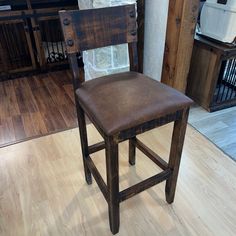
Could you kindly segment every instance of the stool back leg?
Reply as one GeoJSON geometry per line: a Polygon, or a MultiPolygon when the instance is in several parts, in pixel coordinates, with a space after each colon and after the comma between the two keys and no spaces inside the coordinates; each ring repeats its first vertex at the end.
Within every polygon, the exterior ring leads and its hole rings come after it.
{"type": "Polygon", "coordinates": [[[166,194],[166,200],[169,204],[173,203],[175,195],[177,181],[179,170],[184,141],[186,130],[189,111],[189,109],[187,109],[183,111],[182,119],[180,120],[175,121],[173,133],[172,137],[170,154],[168,166],[173,172],[171,176],[166,182],[165,192],[166,194]]]}
{"type": "Polygon", "coordinates": [[[136,137],[133,137],[133,138],[129,140],[129,161],[130,165],[135,165],[136,159],[136,137]]]}
{"type": "Polygon", "coordinates": [[[119,197],[119,173],[118,152],[118,144],[111,138],[107,138],[109,139],[105,140],[106,146],[106,163],[107,179],[108,197],[108,201],[109,219],[111,232],[114,234],[118,233],[119,229],[120,221],[120,212],[119,202],[120,204],[119,197]]]}
{"type": "Polygon", "coordinates": [[[87,184],[92,184],[92,178],[91,173],[87,165],[86,160],[88,158],[89,154],[88,146],[87,133],[85,117],[84,111],[83,110],[77,101],[76,100],[76,105],[78,120],[80,136],[82,152],[84,169],[85,175],[85,177],[87,184]]]}

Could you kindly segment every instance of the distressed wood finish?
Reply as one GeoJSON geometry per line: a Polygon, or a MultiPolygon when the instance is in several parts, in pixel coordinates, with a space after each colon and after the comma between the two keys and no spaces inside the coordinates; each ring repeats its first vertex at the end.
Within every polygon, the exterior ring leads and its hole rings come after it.
{"type": "Polygon", "coordinates": [[[95,11],[87,10],[81,10],[78,14],[78,11],[61,11],[59,12],[61,19],[61,24],[64,25],[63,29],[68,53],[75,53],[81,51],[114,45],[122,44],[127,43],[137,42],[136,15],[135,9],[134,5],[127,5],[125,6],[106,8],[96,9],[95,11]],[[76,24],[75,22],[80,22],[80,24],[76,24]],[[99,21],[102,24],[98,24],[99,21]]]}
{"type": "Polygon", "coordinates": [[[187,89],[187,93],[194,101],[202,106],[206,109],[210,108],[214,93],[220,69],[220,54],[216,53],[216,52],[211,50],[211,47],[207,48],[202,46],[197,41],[194,46],[193,53],[190,70],[187,89]]]}
{"type": "Polygon", "coordinates": [[[111,232],[114,234],[118,233],[119,229],[120,221],[120,212],[119,214],[120,209],[119,184],[119,173],[118,152],[118,142],[117,144],[113,137],[107,137],[105,141],[106,146],[105,150],[106,152],[106,161],[107,179],[108,201],[109,220],[111,232]]]}
{"type": "Polygon", "coordinates": [[[89,154],[91,154],[99,151],[105,149],[105,143],[103,140],[102,142],[94,144],[94,145],[89,146],[89,154]]]}
{"type": "Polygon", "coordinates": [[[189,109],[185,109],[183,113],[182,119],[180,120],[175,121],[174,126],[174,128],[172,138],[172,142],[169,158],[168,168],[173,171],[172,172],[170,178],[167,179],[166,184],[165,193],[166,191],[166,199],[169,204],[173,203],[174,200],[177,181],[179,170],[182,152],[184,141],[186,130],[188,117],[189,113],[189,109]]]}
{"type": "Polygon", "coordinates": [[[172,173],[171,169],[168,169],[164,171],[149,178],[141,182],[126,189],[120,192],[120,202],[124,201],[134,196],[143,191],[147,190],[147,189],[152,187],[157,184],[161,183],[161,182],[169,179],[172,173]]]}
{"type": "Polygon", "coordinates": [[[140,65],[139,61],[138,60],[138,52],[137,43],[135,42],[131,43],[128,44],[129,53],[130,67],[130,71],[140,71],[139,67],[140,65]]]}
{"type": "MultiPolygon", "coordinates": [[[[92,183],[91,173],[96,181],[108,204],[109,218],[111,232],[114,234],[118,233],[120,222],[120,203],[125,200],[157,184],[167,180],[166,189],[166,198],[169,203],[173,202],[184,137],[188,114],[186,110],[191,104],[187,103],[180,108],[177,103],[174,108],[164,111],[152,118],[142,117],[142,124],[133,124],[131,120],[128,128],[124,128],[112,134],[107,133],[103,128],[93,112],[89,112],[89,108],[84,104],[78,93],[85,88],[83,68],[79,67],[76,56],[79,51],[123,43],[129,43],[130,71],[138,71],[138,58],[135,9],[134,5],[127,5],[118,7],[77,11],[66,11],[60,12],[61,22],[67,47],[69,54],[69,58],[74,77],[74,90],[78,89],[75,94],[78,119],[80,131],[81,143],[85,175],[85,178],[88,184],[92,183]],[[120,192],[119,189],[119,173],[118,150],[118,143],[129,140],[129,164],[134,166],[135,162],[136,147],[144,153],[156,164],[161,167],[163,171],[120,192]],[[145,132],[174,121],[175,123],[170,159],[168,164],[135,137],[145,132]],[[88,116],[99,132],[105,141],[89,146],[88,144],[86,127],[84,113],[88,116]],[[107,185],[89,155],[103,149],[105,147],[106,161],[107,185]]],[[[168,98],[168,89],[164,96],[168,98]]],[[[137,83],[134,78],[133,83],[137,83]]],[[[128,74],[135,74],[131,72],[128,74]]]]}
{"type": "Polygon", "coordinates": [[[85,119],[85,115],[83,110],[79,104],[77,102],[77,115],[79,119],[78,120],[80,135],[82,137],[81,140],[81,144],[83,159],[84,166],[85,178],[88,184],[92,184],[92,180],[91,173],[88,167],[87,161],[86,161],[89,157],[89,150],[87,136],[86,124],[85,119]]]}
{"type": "Polygon", "coordinates": [[[193,53],[192,57],[190,70],[188,78],[187,95],[191,97],[194,101],[210,112],[218,110],[236,105],[236,98],[233,92],[230,92],[231,94],[230,98],[227,98],[229,89],[235,90],[234,79],[233,72],[236,65],[235,63],[231,63],[229,67],[232,68],[232,73],[226,72],[226,65],[231,59],[235,60],[236,56],[236,47],[231,47],[217,42],[211,41],[205,38],[200,36],[196,36],[195,39],[193,53]],[[223,82],[227,83],[227,81],[231,81],[231,85],[222,89],[221,88],[223,82]],[[223,90],[223,93],[218,93],[223,90]],[[225,90],[227,93],[223,94],[225,90]]]}
{"type": "Polygon", "coordinates": [[[137,140],[135,136],[134,138],[130,139],[129,142],[129,161],[130,165],[135,165],[136,153],[136,142],[137,140]]]}
{"type": "Polygon", "coordinates": [[[116,137],[116,139],[120,142],[124,141],[125,140],[148,131],[166,124],[174,121],[177,120],[181,119],[182,115],[182,109],[181,111],[177,111],[174,113],[168,114],[158,118],[154,120],[149,121],[148,123],[144,123],[140,125],[136,126],[131,129],[124,130],[119,133],[116,137]]]}
{"type": "Polygon", "coordinates": [[[169,5],[169,10],[167,28],[167,32],[165,50],[163,66],[162,77],[162,82],[182,92],[185,92],[187,84],[187,80],[190,64],[193,46],[194,37],[198,11],[199,0],[170,0],[169,5]]]}
{"type": "Polygon", "coordinates": [[[139,68],[139,72],[142,73],[143,73],[143,69],[144,53],[144,34],[145,26],[144,28],[145,16],[145,0],[137,0],[137,9],[138,17],[137,15],[138,33],[138,54],[139,68]]]}

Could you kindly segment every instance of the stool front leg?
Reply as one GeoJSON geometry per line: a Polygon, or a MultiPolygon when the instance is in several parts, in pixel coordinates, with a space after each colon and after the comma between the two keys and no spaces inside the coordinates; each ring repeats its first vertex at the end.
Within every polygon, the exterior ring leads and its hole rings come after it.
{"type": "Polygon", "coordinates": [[[178,176],[180,164],[182,153],[185,136],[186,130],[189,111],[189,108],[183,111],[182,119],[180,120],[175,121],[172,138],[171,145],[170,155],[169,159],[168,168],[170,168],[173,172],[171,176],[166,182],[165,192],[166,194],[166,200],[169,204],[173,203],[175,195],[176,187],[178,176]]]}
{"type": "Polygon", "coordinates": [[[136,159],[136,137],[134,137],[130,139],[129,142],[129,161],[130,165],[135,165],[136,159]]]}
{"type": "Polygon", "coordinates": [[[85,174],[85,178],[88,185],[92,184],[92,176],[90,171],[87,165],[86,159],[88,158],[89,154],[88,146],[87,133],[85,117],[84,111],[83,110],[79,104],[77,100],[76,102],[76,106],[78,119],[79,128],[81,143],[82,152],[84,169],[85,174]]]}
{"type": "Polygon", "coordinates": [[[118,144],[111,138],[110,138],[104,142],[106,142],[106,163],[107,177],[108,197],[109,219],[111,232],[114,234],[118,233],[119,229],[120,221],[119,192],[119,173],[118,152],[118,144]]]}

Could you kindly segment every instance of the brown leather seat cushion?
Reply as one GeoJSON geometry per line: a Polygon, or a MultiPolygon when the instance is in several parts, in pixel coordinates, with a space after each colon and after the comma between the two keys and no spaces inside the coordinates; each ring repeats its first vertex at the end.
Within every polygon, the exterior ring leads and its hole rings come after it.
{"type": "Polygon", "coordinates": [[[176,111],[191,105],[192,100],[181,93],[173,89],[142,74],[134,72],[127,72],[118,74],[106,76],[86,82],[76,91],[77,97],[80,103],[88,114],[99,126],[107,135],[112,135],[121,131],[138,125],[176,111]]]}

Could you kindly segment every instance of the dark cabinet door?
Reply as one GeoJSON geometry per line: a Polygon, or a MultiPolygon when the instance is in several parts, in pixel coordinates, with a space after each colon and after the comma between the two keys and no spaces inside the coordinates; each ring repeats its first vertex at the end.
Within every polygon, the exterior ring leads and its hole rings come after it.
{"type": "Polygon", "coordinates": [[[11,73],[24,71],[31,70],[36,68],[35,59],[28,25],[26,20],[21,19],[14,20],[9,20],[0,22],[0,73],[11,73]]]}
{"type": "Polygon", "coordinates": [[[41,12],[36,12],[35,17],[31,18],[32,25],[35,43],[36,45],[38,62],[42,68],[49,68],[53,67],[57,65],[67,64],[67,55],[64,40],[60,23],[58,14],[58,10],[51,9],[51,11],[44,12],[44,14],[39,13],[41,12]]]}

